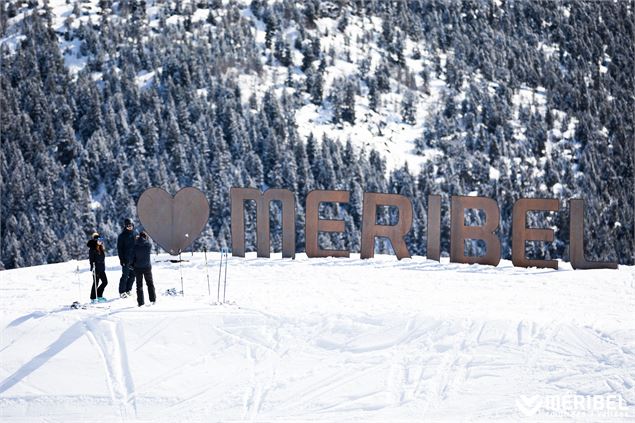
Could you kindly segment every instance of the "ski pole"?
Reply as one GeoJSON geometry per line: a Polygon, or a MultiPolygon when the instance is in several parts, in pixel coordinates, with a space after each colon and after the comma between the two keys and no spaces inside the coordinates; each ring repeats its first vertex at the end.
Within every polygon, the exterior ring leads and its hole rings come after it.
{"type": "Polygon", "coordinates": [[[95,297],[95,300],[97,297],[97,288],[96,271],[96,267],[97,266],[93,265],[92,273],[93,279],[93,285],[95,297]]]}
{"type": "Polygon", "coordinates": [[[227,269],[228,253],[228,249],[225,247],[223,247],[225,259],[225,265],[224,284],[224,288],[223,303],[225,303],[226,299],[226,293],[227,273],[227,269]]]}
{"type": "Polygon", "coordinates": [[[78,301],[81,301],[81,288],[80,286],[81,284],[79,272],[79,261],[77,261],[76,273],[77,277],[78,293],[78,301]]]}
{"type": "Polygon", "coordinates": [[[220,303],[220,288],[221,274],[223,257],[222,248],[220,254],[219,273],[218,277],[217,294],[217,303],[220,303]]]}
{"type": "Polygon", "coordinates": [[[181,293],[183,297],[184,295],[184,286],[183,282],[182,265],[181,253],[179,250],[179,264],[180,272],[181,286],[182,288],[181,293]]]}
{"type": "Polygon", "coordinates": [[[205,263],[206,272],[208,288],[208,294],[211,299],[211,292],[209,276],[208,264],[207,260],[206,251],[206,247],[204,247],[204,251],[205,263]]]}

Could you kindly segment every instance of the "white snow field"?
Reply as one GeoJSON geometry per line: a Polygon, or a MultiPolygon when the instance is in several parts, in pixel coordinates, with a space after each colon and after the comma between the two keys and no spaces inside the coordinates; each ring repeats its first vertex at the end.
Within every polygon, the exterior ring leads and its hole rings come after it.
{"type": "MultiPolygon", "coordinates": [[[[309,259],[301,254],[295,259],[270,258],[228,258],[227,304],[215,306],[220,255],[208,254],[210,299],[203,254],[186,255],[182,268],[185,296],[162,296],[168,288],[181,288],[181,269],[165,255],[153,256],[158,300],[154,306],[137,308],[135,298],[109,301],[110,308],[68,309],[73,300],[88,300],[90,277],[87,260],[0,272],[0,328],[0,422],[327,422],[522,421],[633,421],[635,414],[635,267],[620,266],[618,270],[573,271],[568,263],[560,262],[560,271],[515,268],[506,260],[497,267],[438,263],[419,257],[399,261],[393,256],[377,256],[373,259],[309,259]]],[[[107,258],[108,285],[104,296],[115,298],[120,274],[117,257],[107,258]]]]}

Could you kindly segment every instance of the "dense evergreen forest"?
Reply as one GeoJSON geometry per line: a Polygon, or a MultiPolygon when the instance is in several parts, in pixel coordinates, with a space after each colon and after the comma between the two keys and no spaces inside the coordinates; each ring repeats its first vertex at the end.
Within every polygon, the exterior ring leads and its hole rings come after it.
{"type": "MultiPolygon", "coordinates": [[[[635,62],[633,1],[484,1],[246,1],[197,0],[189,1],[113,0],[36,2],[7,0],[0,8],[0,87],[1,265],[13,268],[87,257],[85,241],[95,229],[104,235],[111,256],[124,217],[136,219],[136,200],[146,188],[157,185],[172,193],[188,185],[206,192],[211,209],[210,223],[192,248],[213,250],[230,245],[230,187],[287,188],[297,195],[297,251],[304,251],[304,205],[307,192],[314,189],[351,190],[350,204],[323,206],[322,216],[344,218],[348,231],[345,235],[322,235],[322,245],[359,251],[363,191],[399,193],[411,198],[416,220],[407,241],[412,255],[425,255],[427,195],[442,194],[442,252],[449,252],[449,197],[472,193],[496,199],[501,210],[500,234],[504,259],[511,254],[511,209],[519,197],[560,198],[561,212],[530,215],[533,226],[557,227],[554,243],[529,243],[528,251],[532,256],[568,259],[568,198],[585,198],[587,257],[634,265],[634,130],[635,62]],[[386,154],[358,143],[356,139],[335,137],[298,124],[298,110],[311,105],[334,129],[363,125],[367,116],[396,117],[408,128],[420,128],[411,154],[422,156],[421,166],[387,167],[386,154]],[[326,46],[326,39],[339,33],[345,41],[341,46],[326,46]],[[528,92],[534,102],[521,101],[528,92]]],[[[279,215],[272,204],[272,249],[280,251],[279,215]]],[[[393,218],[391,210],[382,210],[384,223],[393,218]]],[[[247,241],[248,250],[255,250],[254,233],[247,241]]],[[[255,215],[248,213],[247,228],[254,225],[255,215]]],[[[378,252],[390,249],[379,241],[378,252]]]]}

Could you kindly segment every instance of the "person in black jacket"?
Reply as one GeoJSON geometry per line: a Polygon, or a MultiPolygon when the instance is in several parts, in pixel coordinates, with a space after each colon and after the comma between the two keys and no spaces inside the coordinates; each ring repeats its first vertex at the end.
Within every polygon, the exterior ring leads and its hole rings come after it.
{"type": "Polygon", "coordinates": [[[143,282],[143,278],[145,278],[148,289],[148,293],[151,304],[155,304],[156,298],[152,275],[150,255],[151,251],[151,245],[145,232],[141,232],[135,243],[133,264],[136,277],[136,285],[138,306],[144,305],[143,282]]]}
{"type": "Polygon", "coordinates": [[[95,240],[95,249],[91,248],[89,251],[89,256],[90,268],[93,273],[93,283],[91,289],[90,299],[94,302],[105,302],[106,300],[103,296],[104,290],[108,283],[105,271],[105,249],[103,243],[103,238],[99,237],[95,240]],[[100,281],[101,283],[97,286],[100,281]]]}
{"type": "Polygon", "coordinates": [[[134,225],[130,219],[124,219],[124,228],[118,237],[117,244],[117,250],[122,270],[122,274],[119,285],[119,291],[120,297],[124,298],[131,295],[131,291],[135,280],[135,276],[132,264],[134,254],[135,240],[134,225]]]}
{"type": "Polygon", "coordinates": [[[89,254],[91,249],[92,250],[96,249],[97,245],[97,241],[99,237],[99,233],[95,232],[92,235],[91,239],[87,242],[87,246],[89,249],[89,254]]]}

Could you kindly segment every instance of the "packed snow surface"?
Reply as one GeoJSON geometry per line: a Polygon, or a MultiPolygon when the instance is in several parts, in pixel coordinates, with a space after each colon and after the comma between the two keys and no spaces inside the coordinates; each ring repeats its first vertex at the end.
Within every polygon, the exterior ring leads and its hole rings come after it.
{"type": "MultiPolygon", "coordinates": [[[[135,297],[108,301],[109,308],[68,309],[73,300],[88,301],[90,278],[87,260],[0,272],[0,419],[4,422],[179,422],[183,421],[394,422],[500,420],[632,421],[635,414],[635,269],[576,271],[561,261],[559,270],[515,268],[506,260],[497,267],[432,262],[420,257],[399,261],[391,255],[362,261],[357,254],[348,259],[271,258],[228,258],[226,304],[217,304],[219,253],[205,255],[187,253],[182,264],[168,262],[169,255],[152,256],[158,297],[155,306],[137,307],[135,297]],[[185,296],[163,295],[170,287],[180,291],[182,274],[185,296]],[[591,400],[607,403],[611,409],[600,409],[591,400]]],[[[106,259],[109,283],[104,296],[116,298],[120,267],[116,256],[106,259]]]]}

